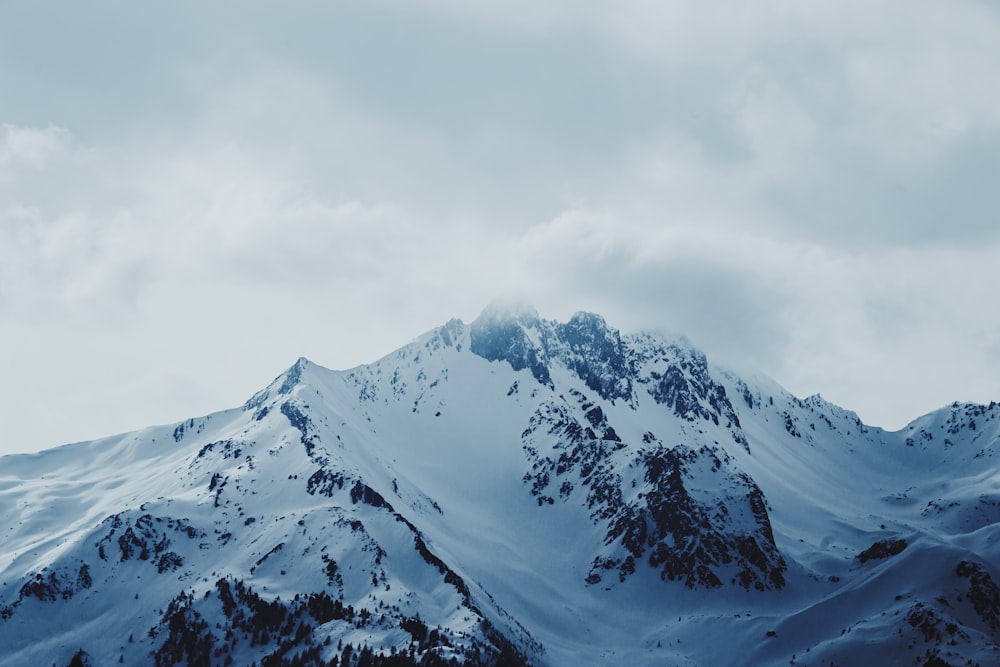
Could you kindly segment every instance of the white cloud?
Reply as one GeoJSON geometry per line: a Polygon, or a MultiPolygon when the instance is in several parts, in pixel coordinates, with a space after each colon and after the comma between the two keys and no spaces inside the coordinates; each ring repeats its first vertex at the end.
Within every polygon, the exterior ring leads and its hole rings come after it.
{"type": "Polygon", "coordinates": [[[69,145],[71,138],[69,130],[49,124],[45,129],[19,126],[5,123],[0,127],[3,131],[3,137],[0,141],[0,169],[11,164],[23,163],[37,168],[42,166],[69,145]]]}
{"type": "MultiPolygon", "coordinates": [[[[315,7],[311,22],[265,4],[235,16],[209,10],[196,26],[169,11],[161,18],[194,45],[189,53],[129,46],[130,60],[110,64],[95,50],[80,49],[77,70],[28,72],[17,63],[37,61],[38,41],[0,30],[15,52],[32,56],[0,63],[13,99],[0,134],[0,305],[5,348],[0,360],[20,382],[0,398],[0,422],[16,423],[43,393],[85,431],[40,436],[23,428],[28,448],[233,405],[303,353],[333,367],[365,362],[452,316],[472,317],[498,294],[528,297],[544,316],[565,317],[580,308],[597,310],[622,327],[655,326],[687,334],[717,357],[762,366],[798,393],[822,392],[874,421],[893,424],[956,398],[986,400],[1000,396],[1000,323],[990,307],[990,269],[998,263],[1000,193],[989,178],[1000,169],[1000,87],[991,84],[1000,53],[1000,18],[990,6],[966,2],[809,5],[782,0],[754,3],[626,2],[434,2],[315,7]],[[89,390],[135,419],[101,427],[102,400],[78,398],[89,390]],[[144,81],[139,93],[113,82],[144,81]]],[[[72,20],[102,23],[98,11],[72,20]]],[[[138,7],[121,21],[146,20],[138,7]]]]}
{"type": "Polygon", "coordinates": [[[775,179],[786,180],[789,174],[798,174],[802,163],[808,160],[814,149],[817,132],[816,123],[798,101],[795,92],[786,88],[766,71],[754,68],[738,81],[725,96],[725,102],[732,110],[734,126],[742,136],[753,155],[753,173],[746,175],[760,179],[775,179]]]}

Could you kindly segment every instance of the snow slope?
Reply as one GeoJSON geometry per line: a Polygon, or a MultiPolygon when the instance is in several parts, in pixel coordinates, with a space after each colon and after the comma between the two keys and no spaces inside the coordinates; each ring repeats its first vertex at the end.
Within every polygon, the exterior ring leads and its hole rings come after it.
{"type": "Polygon", "coordinates": [[[597,315],[581,313],[565,323],[546,321],[532,311],[488,309],[470,325],[454,320],[371,365],[335,372],[301,359],[238,409],[35,454],[0,458],[0,665],[68,664],[79,651],[94,664],[326,664],[351,653],[364,664],[446,663],[563,665],[922,664],[934,656],[948,664],[1000,664],[1000,590],[997,585],[1000,472],[993,458],[1000,444],[1000,405],[953,404],[892,434],[865,425],[852,413],[815,397],[796,399],[767,378],[745,377],[715,366],[689,343],[646,333],[623,335],[597,315]]]}

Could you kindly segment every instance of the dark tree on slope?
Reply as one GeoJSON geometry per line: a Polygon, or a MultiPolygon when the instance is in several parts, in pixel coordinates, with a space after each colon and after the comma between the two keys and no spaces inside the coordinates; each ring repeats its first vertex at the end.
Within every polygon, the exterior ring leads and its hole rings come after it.
{"type": "Polygon", "coordinates": [[[88,654],[83,649],[79,649],[74,655],[68,665],[68,667],[91,667],[92,664],[88,654]]]}

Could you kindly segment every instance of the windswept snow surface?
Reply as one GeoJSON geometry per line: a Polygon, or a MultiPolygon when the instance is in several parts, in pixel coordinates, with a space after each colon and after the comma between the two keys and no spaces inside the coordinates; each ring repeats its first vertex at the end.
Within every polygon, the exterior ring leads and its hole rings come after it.
{"type": "Polygon", "coordinates": [[[68,664],[81,648],[94,664],[281,664],[321,664],[343,656],[344,645],[417,661],[428,656],[472,664],[592,665],[922,664],[934,655],[947,664],[1000,664],[1000,535],[999,405],[952,404],[892,434],[863,424],[856,415],[815,396],[799,400],[766,378],[744,377],[713,365],[689,343],[646,333],[623,335],[597,315],[579,313],[566,323],[547,322],[529,308],[490,309],[470,325],[454,320],[371,365],[335,372],[301,359],[238,409],[35,454],[0,458],[0,665],[68,664]]]}

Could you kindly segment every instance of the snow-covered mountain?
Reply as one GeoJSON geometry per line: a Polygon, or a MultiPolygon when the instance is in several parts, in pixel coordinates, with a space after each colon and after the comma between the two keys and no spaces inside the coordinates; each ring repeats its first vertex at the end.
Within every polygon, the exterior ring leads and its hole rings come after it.
{"type": "Polygon", "coordinates": [[[375,363],[346,371],[329,371],[302,358],[239,408],[91,442],[0,459],[0,666],[90,664],[307,665],[721,665],[1000,664],[1000,466],[1000,405],[953,404],[892,433],[864,425],[856,415],[816,396],[799,400],[766,378],[744,377],[714,365],[688,342],[646,333],[623,335],[595,314],[579,313],[564,324],[541,319],[532,311],[491,308],[469,325],[455,319],[375,363]]]}

